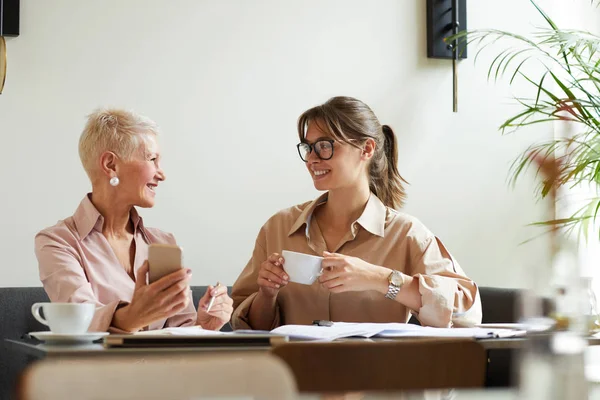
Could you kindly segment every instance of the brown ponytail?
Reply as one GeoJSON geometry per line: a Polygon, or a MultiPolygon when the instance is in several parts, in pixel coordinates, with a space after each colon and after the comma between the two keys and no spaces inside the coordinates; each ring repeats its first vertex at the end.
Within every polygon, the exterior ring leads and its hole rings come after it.
{"type": "Polygon", "coordinates": [[[324,128],[337,140],[356,147],[360,147],[357,143],[364,143],[368,138],[372,138],[376,144],[375,151],[369,167],[369,183],[370,189],[386,206],[397,209],[403,206],[406,198],[404,186],[406,182],[399,173],[397,166],[398,153],[395,135],[391,128],[387,125],[382,126],[372,110],[363,102],[354,98],[341,96],[331,98],[325,103],[305,111],[298,119],[298,132],[300,140],[304,140],[309,122],[314,121],[324,128]]]}
{"type": "Polygon", "coordinates": [[[372,191],[386,204],[393,208],[398,209],[404,205],[406,198],[406,193],[404,187],[406,181],[400,174],[397,167],[398,155],[397,143],[395,134],[389,125],[382,125],[382,130],[384,137],[384,150],[385,160],[381,161],[386,164],[384,176],[378,176],[375,174],[371,173],[371,182],[370,186],[372,191]]]}

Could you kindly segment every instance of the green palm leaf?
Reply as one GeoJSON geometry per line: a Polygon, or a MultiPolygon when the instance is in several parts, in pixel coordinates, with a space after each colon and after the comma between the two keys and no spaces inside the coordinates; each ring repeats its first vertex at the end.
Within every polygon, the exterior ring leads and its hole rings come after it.
{"type": "MultiPolygon", "coordinates": [[[[531,85],[536,93],[531,98],[519,97],[514,99],[522,108],[498,127],[503,134],[512,133],[526,126],[562,121],[568,121],[579,127],[574,130],[580,133],[571,138],[554,139],[532,145],[513,162],[509,171],[509,184],[514,185],[539,157],[559,158],[560,166],[552,180],[543,177],[539,165],[536,172],[543,179],[536,191],[540,199],[557,192],[562,187],[569,188],[584,184],[594,184],[600,190],[600,37],[585,31],[562,29],[534,1],[529,0],[547,23],[548,28],[538,28],[530,37],[503,31],[491,29],[462,32],[446,40],[458,40],[463,44],[477,46],[475,61],[491,46],[505,45],[492,60],[488,67],[487,76],[490,81],[498,81],[509,75],[510,84],[519,80],[531,85]],[[537,66],[538,75],[524,72],[529,65],[537,66]]],[[[600,208],[600,197],[591,197],[570,217],[541,222],[536,225],[561,227],[569,231],[579,228],[585,233],[598,216],[600,208]]],[[[591,5],[600,7],[600,0],[591,0],[591,5]]]]}

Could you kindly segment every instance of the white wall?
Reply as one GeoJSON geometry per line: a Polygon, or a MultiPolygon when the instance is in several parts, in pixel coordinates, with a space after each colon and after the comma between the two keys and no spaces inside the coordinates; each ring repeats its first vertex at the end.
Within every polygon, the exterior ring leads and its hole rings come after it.
{"type": "MultiPolygon", "coordinates": [[[[77,140],[87,113],[101,105],[128,107],[149,116],[160,123],[167,181],[159,188],[157,207],[142,211],[148,225],[173,231],[185,250],[186,263],[194,269],[193,284],[232,283],[247,261],[260,226],[275,211],[317,196],[296,152],[295,120],[302,111],[335,95],[351,95],[366,101],[400,136],[400,170],[410,182],[407,211],[422,219],[449,247],[471,277],[482,285],[523,286],[523,273],[530,266],[547,260],[545,239],[519,246],[520,242],[538,233],[524,226],[543,217],[546,208],[533,200],[532,180],[525,180],[512,191],[506,184],[508,165],[534,137],[552,137],[552,129],[540,126],[517,135],[501,137],[496,128],[511,112],[508,87],[486,82],[486,59],[474,66],[472,57],[459,65],[460,113],[451,113],[451,67],[448,61],[426,59],[424,0],[318,0],[288,1],[108,0],[22,0],[22,36],[8,40],[9,74],[0,106],[2,193],[0,197],[0,286],[39,286],[32,238],[37,231],[71,214],[90,186],[77,158],[77,140]]],[[[469,27],[508,29],[525,33],[542,22],[528,1],[506,0],[502,2],[469,1],[469,27]]]]}

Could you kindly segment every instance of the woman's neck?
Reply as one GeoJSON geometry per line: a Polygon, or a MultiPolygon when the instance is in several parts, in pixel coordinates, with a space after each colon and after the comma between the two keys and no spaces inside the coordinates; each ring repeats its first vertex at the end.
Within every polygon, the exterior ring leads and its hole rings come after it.
{"type": "Polygon", "coordinates": [[[347,230],[362,214],[371,194],[368,183],[357,187],[342,188],[329,191],[327,203],[321,207],[319,218],[325,225],[332,227],[337,230],[347,230]]]}
{"type": "Polygon", "coordinates": [[[131,205],[125,205],[115,200],[114,196],[110,196],[106,193],[93,191],[91,198],[92,203],[103,217],[104,221],[102,231],[105,237],[118,239],[127,237],[127,235],[133,233],[133,226],[130,220],[131,205]]]}

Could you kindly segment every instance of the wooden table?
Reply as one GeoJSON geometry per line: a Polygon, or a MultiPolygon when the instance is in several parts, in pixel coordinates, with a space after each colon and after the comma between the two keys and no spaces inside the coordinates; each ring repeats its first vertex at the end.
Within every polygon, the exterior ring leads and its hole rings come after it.
{"type": "Polygon", "coordinates": [[[208,352],[212,353],[217,352],[258,352],[263,353],[269,351],[271,347],[171,347],[127,348],[107,348],[102,344],[98,343],[75,345],[51,345],[29,340],[22,340],[4,339],[11,350],[23,353],[37,359],[41,359],[47,357],[82,357],[115,356],[126,355],[131,356],[136,355],[171,354],[197,352],[208,352]]]}
{"type": "MultiPolygon", "coordinates": [[[[49,345],[33,340],[17,340],[5,339],[7,346],[12,351],[27,355],[31,361],[48,357],[57,358],[112,356],[136,358],[140,359],[155,355],[166,355],[188,354],[192,352],[200,353],[229,352],[265,352],[270,351],[270,347],[259,348],[253,347],[248,348],[238,347],[233,348],[221,347],[143,348],[106,348],[101,344],[67,345],[49,345]]],[[[486,386],[497,387],[507,387],[513,385],[512,374],[515,355],[526,343],[525,338],[506,338],[502,339],[486,339],[476,341],[488,351],[488,359],[486,375],[486,386]]],[[[395,341],[404,339],[345,339],[344,342],[364,342],[395,341]]],[[[600,345],[600,339],[592,338],[589,341],[590,345],[600,345]]]]}
{"type": "MultiPolygon", "coordinates": [[[[32,361],[44,358],[81,358],[113,356],[135,359],[143,359],[147,357],[170,355],[176,357],[190,352],[212,354],[216,352],[239,352],[245,354],[253,352],[263,353],[271,350],[269,347],[259,348],[254,347],[248,348],[237,347],[233,348],[216,348],[190,347],[178,348],[106,348],[101,344],[71,345],[67,346],[49,345],[29,340],[13,340],[5,339],[10,350],[27,355],[32,361]]],[[[508,352],[516,352],[523,347],[526,342],[523,338],[512,339],[487,339],[478,341],[487,351],[489,355],[508,352]]],[[[509,390],[499,391],[458,391],[459,397],[451,397],[455,399],[475,399],[481,397],[495,399],[517,399],[517,392],[509,390]]],[[[512,368],[511,362],[499,365],[492,357],[488,360],[486,386],[495,378],[499,372],[509,375],[512,368]]],[[[600,346],[588,347],[588,352],[594,357],[586,357],[586,367],[592,359],[593,366],[598,372],[592,380],[600,383],[600,346]]],[[[361,340],[357,339],[347,339],[346,342],[375,342],[381,340],[375,339],[361,340]]],[[[600,399],[600,389],[594,386],[592,399],[600,399]]],[[[600,339],[590,339],[590,345],[600,345],[600,339]]],[[[413,399],[424,398],[422,393],[413,395],[418,397],[403,397],[401,398],[413,399]]],[[[367,396],[368,397],[347,397],[347,399],[376,398],[367,396]]],[[[402,339],[381,339],[386,342],[402,339]]],[[[305,396],[301,398],[312,398],[305,396]]]]}
{"type": "MultiPolygon", "coordinates": [[[[166,353],[187,352],[191,351],[198,352],[231,351],[269,351],[270,347],[259,348],[255,347],[198,347],[164,348],[160,347],[154,348],[106,348],[101,343],[96,343],[76,345],[52,345],[43,343],[33,339],[4,339],[10,348],[14,351],[20,352],[36,358],[52,357],[91,356],[110,355],[129,354],[166,353]]],[[[520,338],[505,338],[501,339],[486,339],[476,341],[480,344],[487,350],[494,349],[519,349],[523,347],[526,339],[520,338]]],[[[346,342],[369,342],[392,341],[403,340],[401,339],[346,339],[340,340],[346,342]]],[[[594,344],[600,344],[600,339],[594,339],[594,344]]]]}
{"type": "MultiPolygon", "coordinates": [[[[523,347],[528,341],[524,338],[499,338],[497,339],[482,339],[477,341],[487,350],[496,349],[519,349],[523,347]]],[[[591,346],[595,346],[600,345],[600,338],[596,337],[588,337],[588,344],[591,346]]]]}
{"type": "Polygon", "coordinates": [[[52,345],[23,340],[6,340],[10,350],[29,356],[32,360],[47,358],[83,362],[87,359],[102,357],[117,357],[120,361],[134,363],[156,357],[167,358],[173,360],[199,354],[213,355],[217,352],[245,355],[253,353],[265,353],[270,351],[289,365],[299,383],[299,388],[302,392],[317,390],[374,390],[391,389],[402,390],[408,388],[418,389],[432,387],[484,387],[486,372],[486,352],[482,346],[470,339],[458,338],[429,338],[409,339],[391,340],[365,340],[353,339],[336,342],[303,341],[287,343],[274,347],[269,346],[244,348],[240,347],[201,347],[197,346],[175,347],[107,348],[100,344],[68,345],[52,345]],[[337,372],[336,379],[325,379],[328,384],[311,386],[312,378],[308,379],[305,370],[316,371],[314,364],[323,366],[324,370],[315,376],[332,378],[332,372],[337,372]],[[411,365],[401,361],[406,357],[419,362],[411,365]],[[345,368],[338,368],[337,360],[345,368]],[[464,368],[451,368],[463,364],[464,368]]]}
{"type": "MultiPolygon", "coordinates": [[[[519,392],[515,389],[456,390],[452,389],[449,390],[438,390],[416,391],[389,393],[350,393],[335,395],[313,394],[301,394],[297,400],[390,400],[394,399],[401,400],[523,400],[519,396],[519,392]]],[[[594,386],[590,387],[589,396],[589,400],[600,400],[600,386],[594,386]]]]}
{"type": "MultiPolygon", "coordinates": [[[[182,349],[172,348],[167,349],[163,348],[147,348],[141,349],[119,348],[106,348],[101,344],[96,343],[92,344],[78,345],[48,345],[40,342],[35,339],[4,339],[10,346],[13,350],[26,353],[32,356],[41,358],[47,356],[69,356],[82,355],[117,354],[126,353],[153,352],[202,351],[229,351],[233,350],[248,351],[250,350],[261,351],[254,347],[245,348],[241,347],[235,348],[215,348],[187,347],[182,349]]],[[[527,342],[525,338],[497,338],[493,339],[480,339],[476,341],[487,350],[512,349],[521,349],[527,342]]],[[[384,338],[362,339],[351,338],[349,339],[341,339],[338,341],[364,342],[369,341],[393,341],[407,339],[415,340],[412,338],[384,338]]],[[[600,338],[589,337],[588,340],[589,345],[600,345],[600,338]]],[[[267,351],[270,347],[265,347],[263,351],[267,351]]]]}

